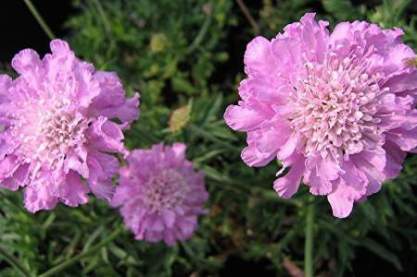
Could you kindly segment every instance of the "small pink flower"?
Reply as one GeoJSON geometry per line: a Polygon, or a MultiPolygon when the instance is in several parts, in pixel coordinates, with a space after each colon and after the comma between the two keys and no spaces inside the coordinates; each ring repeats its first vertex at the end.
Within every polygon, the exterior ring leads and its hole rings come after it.
{"type": "Polygon", "coordinates": [[[120,184],[117,188],[112,202],[114,206],[119,206],[125,223],[134,234],[136,239],[154,242],[164,240],[168,245],[172,245],[178,240],[182,241],[190,238],[197,227],[197,219],[199,215],[204,213],[203,206],[208,197],[204,184],[204,177],[202,173],[194,171],[192,164],[185,157],[186,145],[178,143],[171,147],[160,145],[155,145],[149,150],[134,150],[127,158],[128,165],[120,170],[120,184]]]}
{"type": "Polygon", "coordinates": [[[96,71],[92,65],[78,59],[71,50],[66,42],[61,40],[53,40],[50,45],[52,52],[41,59],[34,50],[26,49],[19,52],[12,60],[12,66],[20,74],[15,81],[4,75],[0,75],[0,117],[2,129],[0,136],[0,187],[15,190],[25,187],[25,207],[32,212],[54,208],[59,201],[69,206],[77,206],[88,201],[87,195],[90,191],[100,197],[110,199],[112,191],[112,176],[117,172],[119,165],[117,158],[109,153],[127,153],[123,145],[123,129],[138,116],[139,95],[126,100],[122,84],[115,73],[96,71]],[[111,121],[116,118],[119,123],[111,121]]]}
{"type": "Polygon", "coordinates": [[[324,21],[315,21],[314,14],[308,13],[298,22],[289,25],[271,41],[259,36],[249,43],[244,58],[246,77],[241,83],[239,89],[240,100],[238,104],[229,106],[224,115],[225,121],[232,129],[247,132],[247,146],[242,152],[242,158],[248,166],[264,166],[276,158],[282,162],[284,168],[290,168],[288,173],[274,182],[274,188],[281,197],[290,198],[298,189],[300,182],[305,182],[313,195],[326,195],[332,207],[334,216],[342,218],[350,214],[354,203],[380,190],[381,184],[388,179],[396,177],[400,172],[406,153],[417,147],[417,114],[416,105],[417,83],[417,69],[409,64],[416,56],[412,49],[401,42],[402,31],[398,29],[383,30],[376,25],[365,22],[343,22],[337,25],[331,35],[327,29],[328,23],[324,21]]]}

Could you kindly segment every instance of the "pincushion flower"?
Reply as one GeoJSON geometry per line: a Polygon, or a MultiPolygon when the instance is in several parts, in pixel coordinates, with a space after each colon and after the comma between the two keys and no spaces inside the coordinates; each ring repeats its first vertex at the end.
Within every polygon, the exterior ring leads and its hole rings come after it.
{"type": "Polygon", "coordinates": [[[298,22],[289,25],[271,41],[258,36],[248,44],[244,58],[246,77],[239,86],[239,104],[228,106],[224,116],[226,123],[234,130],[246,132],[248,145],[242,152],[242,158],[247,165],[261,167],[276,158],[282,162],[283,168],[277,175],[281,175],[287,167],[288,173],[274,181],[274,188],[281,197],[289,198],[297,191],[302,181],[313,195],[326,195],[335,216],[342,218],[350,214],[354,203],[380,190],[382,182],[399,175],[406,153],[417,147],[417,112],[415,108],[417,88],[417,69],[409,63],[417,57],[412,49],[401,42],[402,31],[397,28],[385,30],[374,24],[359,21],[339,23],[330,34],[327,21],[316,22],[314,14],[308,13],[298,22]]]}
{"type": "Polygon", "coordinates": [[[164,241],[167,245],[172,245],[177,241],[182,241],[191,237],[197,227],[197,217],[204,212],[203,206],[208,197],[204,184],[204,177],[202,173],[194,170],[191,162],[186,159],[185,154],[186,146],[178,142],[172,146],[154,145],[150,150],[134,150],[127,158],[127,166],[120,169],[120,179],[113,198],[112,204],[119,207],[126,226],[134,233],[137,240],[144,240],[152,242],[164,241]]]}
{"type": "Polygon", "coordinates": [[[112,177],[118,170],[118,159],[112,153],[128,154],[123,145],[123,136],[122,129],[126,128],[130,122],[138,117],[139,95],[127,100],[120,81],[115,73],[96,71],[92,65],[77,58],[71,50],[66,42],[61,40],[53,40],[50,44],[52,52],[41,59],[34,50],[26,49],[19,52],[12,60],[12,66],[20,75],[14,80],[5,75],[0,76],[0,115],[2,130],[0,134],[0,187],[14,190],[24,188],[25,207],[32,212],[54,208],[59,201],[71,207],[88,202],[88,193],[92,192],[99,197],[110,199],[112,191],[112,177]]]}

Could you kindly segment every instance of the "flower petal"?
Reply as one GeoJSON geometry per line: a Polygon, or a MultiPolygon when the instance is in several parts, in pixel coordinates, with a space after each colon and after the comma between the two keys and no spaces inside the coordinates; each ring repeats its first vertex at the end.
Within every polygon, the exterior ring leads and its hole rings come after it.
{"type": "Polygon", "coordinates": [[[126,154],[126,150],[122,142],[124,137],[120,126],[104,117],[99,117],[97,121],[94,122],[88,131],[89,140],[93,143],[94,148],[98,149],[102,151],[116,152],[126,154]]]}
{"type": "Polygon", "coordinates": [[[80,205],[88,202],[88,195],[89,190],[86,184],[83,183],[80,177],[80,175],[73,171],[70,171],[66,176],[65,184],[60,188],[59,197],[64,204],[72,207],[76,207],[80,205]]]}
{"type": "Polygon", "coordinates": [[[99,71],[94,74],[94,78],[99,81],[100,93],[94,100],[90,108],[90,112],[94,115],[101,115],[111,119],[114,118],[118,118],[124,122],[130,122],[137,119],[139,116],[139,112],[138,108],[139,104],[139,94],[136,93],[132,98],[128,99],[125,98],[125,93],[121,82],[116,73],[99,71]]]}
{"type": "Polygon", "coordinates": [[[281,197],[285,198],[289,198],[293,196],[298,189],[305,169],[304,162],[304,158],[301,156],[299,156],[292,165],[289,171],[285,176],[281,177],[274,181],[274,186],[273,184],[274,189],[278,194],[281,197]]]}
{"type": "Polygon", "coordinates": [[[349,189],[344,188],[346,187],[341,186],[332,193],[328,194],[327,198],[332,208],[333,216],[340,218],[345,218],[350,215],[351,212],[353,207],[353,202],[354,202],[353,198],[349,197],[349,189]]]}
{"type": "Polygon", "coordinates": [[[235,105],[231,105],[227,107],[224,116],[227,125],[234,130],[239,131],[248,131],[257,128],[260,123],[264,120],[263,116],[256,111],[255,110],[235,105]]]}
{"type": "Polygon", "coordinates": [[[38,179],[34,180],[25,188],[24,197],[25,208],[29,211],[33,213],[42,210],[49,210],[54,209],[58,202],[58,197],[52,194],[52,192],[49,188],[55,185],[50,185],[51,179],[47,173],[41,173],[41,175],[38,179]]]}

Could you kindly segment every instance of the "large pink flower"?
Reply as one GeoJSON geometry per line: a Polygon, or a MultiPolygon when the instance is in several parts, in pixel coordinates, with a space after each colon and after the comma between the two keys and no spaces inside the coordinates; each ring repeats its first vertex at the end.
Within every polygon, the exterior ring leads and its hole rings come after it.
{"type": "Polygon", "coordinates": [[[154,242],[164,240],[169,246],[180,240],[184,240],[190,238],[197,227],[197,217],[204,212],[203,206],[208,197],[204,184],[203,173],[194,171],[192,164],[185,157],[185,144],[176,143],[171,147],[160,145],[155,145],[149,150],[134,150],[127,158],[128,165],[120,170],[120,184],[117,188],[112,202],[114,206],[119,206],[126,225],[132,230],[136,239],[154,242]]]}
{"type": "Polygon", "coordinates": [[[54,208],[59,201],[71,206],[76,206],[87,202],[90,191],[100,197],[110,199],[112,190],[112,176],[117,172],[119,164],[117,158],[109,153],[126,153],[123,143],[122,129],[138,116],[139,95],[127,100],[122,85],[115,73],[96,71],[92,65],[76,58],[66,42],[59,40],[53,40],[50,45],[52,52],[41,59],[35,51],[30,49],[21,50],[13,59],[12,66],[20,74],[15,81],[4,75],[0,76],[0,117],[2,129],[0,136],[0,186],[13,190],[25,187],[25,206],[31,212],[54,208]]]}
{"type": "Polygon", "coordinates": [[[398,29],[383,30],[376,25],[365,22],[342,22],[329,34],[327,21],[316,22],[312,13],[305,15],[299,22],[288,25],[278,36],[270,41],[262,37],[257,37],[248,44],[244,59],[247,78],[241,82],[239,89],[241,100],[237,105],[227,107],[224,117],[228,125],[235,130],[247,132],[247,146],[242,152],[242,159],[250,166],[264,166],[275,158],[281,161],[284,168],[289,168],[288,173],[274,182],[274,188],[281,197],[290,198],[298,189],[300,182],[306,183],[313,195],[326,195],[336,217],[347,217],[351,212],[353,203],[379,191],[382,182],[398,175],[407,151],[413,150],[417,145],[417,112],[415,108],[417,89],[417,69],[409,63],[417,57],[412,49],[401,42],[402,31],[398,29]]]}

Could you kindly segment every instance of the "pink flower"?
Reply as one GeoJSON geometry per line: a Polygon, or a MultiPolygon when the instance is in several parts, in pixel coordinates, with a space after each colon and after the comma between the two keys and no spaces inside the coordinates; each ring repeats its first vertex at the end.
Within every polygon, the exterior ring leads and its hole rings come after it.
{"type": "Polygon", "coordinates": [[[71,50],[66,42],[61,40],[53,40],[50,45],[52,52],[41,59],[34,50],[26,49],[19,52],[12,60],[12,66],[20,74],[15,81],[4,75],[0,76],[0,119],[2,130],[0,137],[0,187],[16,190],[24,186],[25,194],[25,207],[32,212],[54,208],[59,201],[74,207],[87,202],[90,191],[100,197],[110,199],[112,190],[111,177],[117,172],[119,165],[117,158],[109,153],[126,153],[123,143],[122,129],[138,116],[139,95],[126,100],[122,84],[115,73],[96,71],[92,65],[78,59],[71,50]]]}
{"type": "Polygon", "coordinates": [[[114,206],[119,206],[125,223],[134,234],[136,239],[154,242],[163,240],[169,245],[173,245],[177,240],[181,241],[190,238],[197,227],[197,216],[204,213],[203,206],[208,197],[204,184],[204,175],[200,172],[195,172],[191,163],[185,157],[186,145],[178,143],[171,147],[160,145],[155,145],[149,150],[134,150],[127,158],[128,165],[120,170],[120,184],[117,188],[112,202],[114,206]]]}
{"type": "Polygon", "coordinates": [[[305,15],[299,22],[288,25],[278,36],[270,41],[262,37],[257,37],[248,44],[244,59],[246,79],[241,82],[239,89],[241,100],[238,104],[229,106],[224,115],[226,123],[234,130],[247,132],[247,146],[242,152],[242,158],[248,166],[264,166],[275,158],[281,161],[284,168],[289,168],[288,173],[274,182],[274,188],[281,197],[290,198],[298,189],[300,182],[305,183],[313,195],[326,195],[332,207],[334,216],[342,218],[350,214],[354,203],[380,190],[382,182],[399,175],[406,153],[417,147],[417,112],[415,108],[417,89],[417,69],[409,63],[417,57],[412,49],[401,42],[402,31],[398,29],[383,30],[376,25],[365,22],[343,22],[337,25],[331,35],[327,29],[328,23],[324,21],[316,22],[312,13],[305,15]]]}

